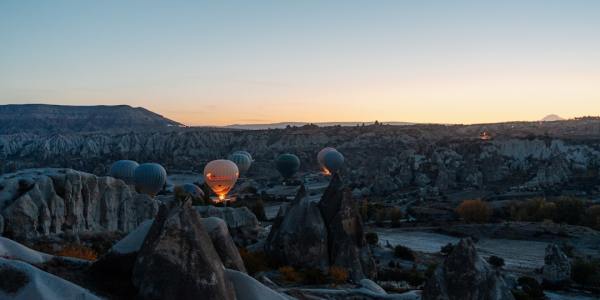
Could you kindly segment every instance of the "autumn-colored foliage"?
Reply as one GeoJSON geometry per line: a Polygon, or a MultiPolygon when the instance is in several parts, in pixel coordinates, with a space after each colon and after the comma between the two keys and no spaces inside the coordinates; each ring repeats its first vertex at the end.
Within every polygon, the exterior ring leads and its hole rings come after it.
{"type": "Polygon", "coordinates": [[[280,267],[278,271],[280,272],[282,277],[285,281],[292,282],[298,282],[302,281],[302,278],[301,274],[296,271],[293,267],[289,266],[282,266],[284,267],[280,267]]]}
{"type": "Polygon", "coordinates": [[[340,284],[345,283],[348,279],[349,275],[348,271],[344,268],[336,266],[332,266],[329,270],[329,277],[330,275],[332,281],[336,284],[340,284]]]}
{"type": "Polygon", "coordinates": [[[62,248],[57,254],[59,256],[70,257],[93,261],[97,259],[98,255],[94,250],[85,246],[81,245],[71,244],[73,245],[67,245],[62,248]]]}
{"type": "Polygon", "coordinates": [[[480,200],[464,200],[456,209],[456,211],[460,216],[463,220],[469,223],[484,223],[488,221],[492,213],[491,209],[487,203],[480,200]]]}

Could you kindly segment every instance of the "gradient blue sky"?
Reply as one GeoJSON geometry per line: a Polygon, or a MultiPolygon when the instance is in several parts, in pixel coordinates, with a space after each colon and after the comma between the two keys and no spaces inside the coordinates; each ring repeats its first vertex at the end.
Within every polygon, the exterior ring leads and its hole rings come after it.
{"type": "Polygon", "coordinates": [[[282,121],[370,121],[374,120],[457,123],[494,122],[508,120],[536,120],[551,112],[566,117],[600,114],[600,0],[465,1],[82,1],[54,1],[0,0],[0,103],[111,104],[126,104],[145,107],[190,125],[275,122],[282,121]]]}

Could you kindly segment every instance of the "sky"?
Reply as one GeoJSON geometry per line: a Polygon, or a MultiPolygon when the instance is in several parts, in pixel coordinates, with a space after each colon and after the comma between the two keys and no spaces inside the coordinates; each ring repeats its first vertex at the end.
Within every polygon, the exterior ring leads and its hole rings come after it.
{"type": "Polygon", "coordinates": [[[0,0],[0,104],[19,103],[44,103],[74,105],[125,104],[144,107],[188,125],[222,125],[238,123],[265,123],[289,121],[399,121],[433,123],[481,123],[520,120],[538,120],[548,114],[557,114],[566,118],[588,115],[600,115],[600,0],[540,0],[468,1],[464,0],[324,1],[120,1],[56,0],[52,1],[0,0]]]}

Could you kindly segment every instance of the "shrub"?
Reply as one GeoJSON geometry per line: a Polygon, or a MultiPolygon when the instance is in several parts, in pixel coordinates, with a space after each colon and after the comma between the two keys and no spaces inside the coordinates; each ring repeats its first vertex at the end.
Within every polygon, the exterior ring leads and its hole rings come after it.
{"type": "Polygon", "coordinates": [[[340,284],[344,283],[348,280],[349,276],[349,275],[348,271],[344,268],[336,266],[332,266],[329,270],[329,275],[332,281],[336,284],[340,284]]]}
{"type": "Polygon", "coordinates": [[[396,207],[394,207],[390,209],[389,214],[389,218],[391,222],[392,226],[394,226],[395,227],[400,225],[400,222],[403,216],[403,214],[400,208],[396,207]]]}
{"type": "Polygon", "coordinates": [[[491,209],[487,203],[480,200],[464,200],[456,209],[456,211],[460,216],[463,220],[469,223],[484,223],[488,221],[492,213],[491,209]]]}
{"type": "Polygon", "coordinates": [[[300,282],[302,279],[301,275],[292,267],[290,266],[283,266],[278,269],[283,279],[284,280],[290,282],[300,282]]]}
{"type": "Polygon", "coordinates": [[[413,251],[409,248],[401,245],[397,245],[394,249],[394,253],[395,257],[406,260],[413,261],[416,259],[413,251]]]}
{"type": "Polygon", "coordinates": [[[432,263],[428,265],[426,270],[425,272],[425,276],[426,278],[430,278],[435,272],[438,266],[438,264],[436,263],[432,263]]]}
{"type": "Polygon", "coordinates": [[[511,207],[511,219],[518,221],[531,221],[538,222],[546,220],[554,220],[556,215],[556,204],[552,202],[548,202],[541,198],[534,198],[526,201],[515,204],[511,207]]]}
{"type": "Polygon", "coordinates": [[[519,299],[545,299],[545,295],[542,287],[538,282],[538,281],[533,278],[524,276],[519,278],[518,282],[524,295],[519,299]]]}
{"type": "Polygon", "coordinates": [[[0,281],[0,290],[8,294],[12,294],[18,292],[22,287],[26,286],[29,282],[29,277],[22,271],[9,265],[0,266],[0,278],[3,278],[0,281]]]}
{"type": "Polygon", "coordinates": [[[375,214],[375,221],[378,227],[379,226],[384,226],[384,225],[386,218],[386,211],[383,209],[378,209],[375,214]]]}
{"type": "Polygon", "coordinates": [[[263,252],[249,252],[244,248],[239,249],[240,255],[249,274],[252,275],[259,272],[270,270],[274,264],[268,259],[267,255],[263,252]]]}
{"type": "Polygon", "coordinates": [[[309,268],[311,269],[306,269],[302,271],[303,282],[306,284],[322,284],[327,283],[327,279],[326,277],[321,270],[313,268],[309,268]]]}
{"type": "Polygon", "coordinates": [[[93,261],[97,259],[97,253],[92,249],[82,245],[72,244],[71,245],[67,245],[62,248],[57,254],[59,256],[70,257],[93,261]]]}
{"type": "Polygon", "coordinates": [[[497,268],[503,267],[505,264],[505,262],[503,258],[493,255],[489,257],[487,261],[493,266],[497,268]]]}
{"type": "Polygon", "coordinates": [[[365,238],[368,244],[373,245],[377,245],[379,240],[378,241],[378,237],[377,233],[373,232],[370,232],[365,235],[365,238]]]}
{"type": "Polygon", "coordinates": [[[588,208],[586,214],[585,218],[585,222],[587,226],[595,229],[600,230],[600,205],[592,205],[592,206],[588,208]]]}
{"type": "Polygon", "coordinates": [[[600,286],[600,262],[596,261],[591,261],[580,259],[576,259],[572,266],[571,278],[575,282],[585,286],[592,286],[596,287],[600,286]]]}
{"type": "Polygon", "coordinates": [[[453,250],[455,246],[451,243],[449,243],[444,246],[441,247],[440,252],[444,255],[449,255],[453,250]]]}
{"type": "Polygon", "coordinates": [[[585,213],[585,204],[582,200],[574,198],[568,198],[564,197],[555,202],[556,206],[557,212],[561,212],[556,214],[554,221],[558,223],[565,223],[574,225],[579,223],[582,219],[585,213]]]}

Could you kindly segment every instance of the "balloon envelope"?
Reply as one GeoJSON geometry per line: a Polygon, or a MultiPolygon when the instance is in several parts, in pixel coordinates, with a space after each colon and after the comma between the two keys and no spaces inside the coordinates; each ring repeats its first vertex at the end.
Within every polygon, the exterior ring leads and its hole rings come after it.
{"type": "Polygon", "coordinates": [[[204,193],[201,188],[194,184],[190,183],[187,183],[182,186],[182,187],[184,191],[193,197],[198,198],[200,198],[204,196],[204,193]]]}
{"type": "Polygon", "coordinates": [[[206,165],[204,169],[204,176],[205,182],[221,200],[225,199],[226,195],[234,186],[239,176],[239,170],[236,164],[229,160],[222,160],[213,160],[206,165]]]}
{"type": "Polygon", "coordinates": [[[244,173],[247,172],[250,167],[252,163],[251,157],[247,155],[240,152],[236,152],[230,156],[230,160],[234,162],[237,166],[240,173],[244,173]]]}
{"type": "Polygon", "coordinates": [[[153,196],[160,192],[164,186],[166,182],[167,178],[167,174],[165,169],[159,164],[155,163],[145,163],[138,166],[135,171],[135,182],[136,188],[141,192],[153,196]]]}
{"type": "Polygon", "coordinates": [[[276,160],[276,168],[284,178],[290,178],[299,170],[300,164],[300,160],[296,155],[287,153],[279,156],[276,160]]]}
{"type": "Polygon", "coordinates": [[[334,173],[339,171],[342,167],[344,163],[345,159],[343,155],[340,152],[336,151],[330,151],[325,154],[323,159],[324,165],[324,166],[329,173],[334,173]]]}
{"type": "Polygon", "coordinates": [[[239,154],[237,153],[247,155],[250,159],[250,161],[253,161],[253,157],[252,156],[249,152],[243,150],[237,151],[236,151],[232,154],[239,154]]]}
{"type": "Polygon", "coordinates": [[[135,169],[140,165],[136,162],[131,160],[119,160],[112,164],[109,174],[112,177],[123,180],[126,184],[133,184],[135,181],[135,169]]]}
{"type": "Polygon", "coordinates": [[[323,169],[325,168],[324,159],[325,155],[330,152],[332,151],[336,151],[336,149],[332,147],[326,147],[324,148],[318,152],[317,156],[317,160],[321,168],[323,169]]]}

